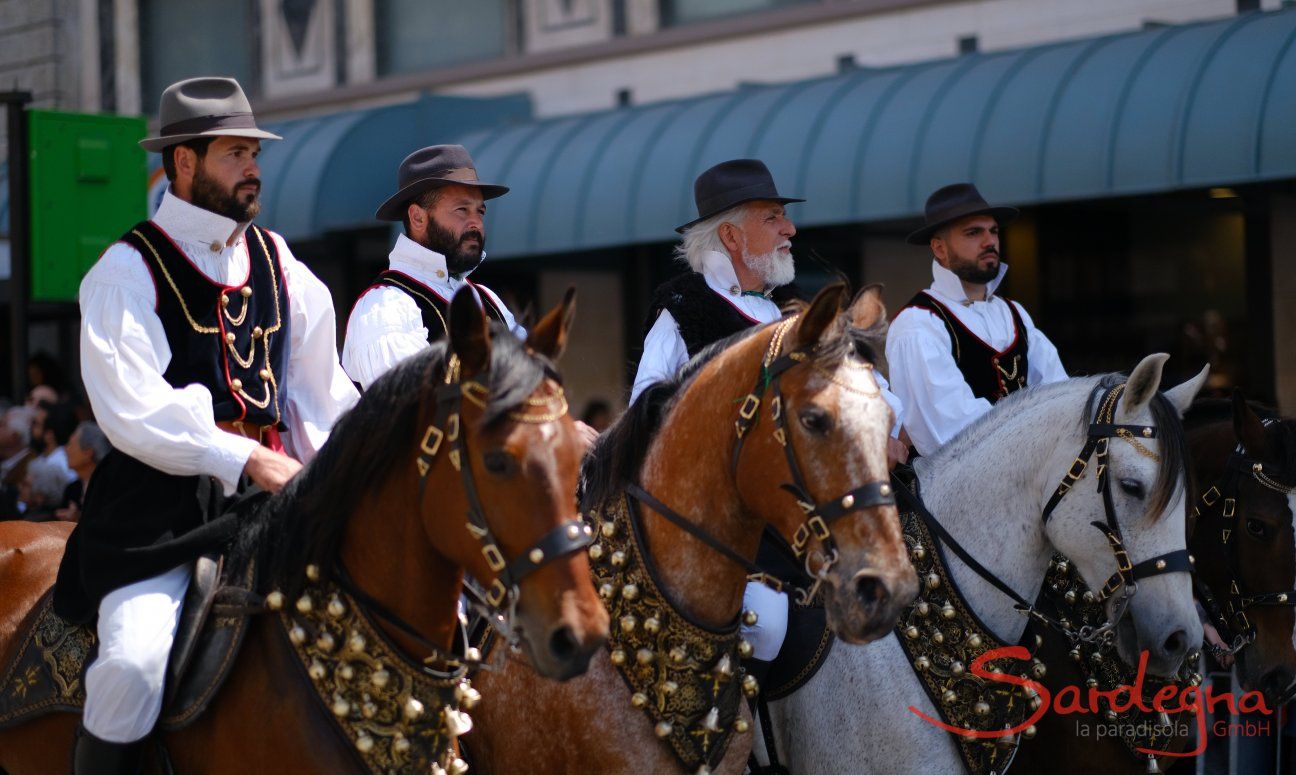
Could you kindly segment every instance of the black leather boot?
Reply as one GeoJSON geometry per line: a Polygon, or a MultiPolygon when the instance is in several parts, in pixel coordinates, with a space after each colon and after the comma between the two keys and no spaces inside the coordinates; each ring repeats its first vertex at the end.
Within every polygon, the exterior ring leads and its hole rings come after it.
{"type": "Polygon", "coordinates": [[[128,743],[113,743],[99,739],[90,733],[82,726],[78,725],[74,741],[72,761],[72,775],[138,775],[141,768],[144,740],[128,743]]]}

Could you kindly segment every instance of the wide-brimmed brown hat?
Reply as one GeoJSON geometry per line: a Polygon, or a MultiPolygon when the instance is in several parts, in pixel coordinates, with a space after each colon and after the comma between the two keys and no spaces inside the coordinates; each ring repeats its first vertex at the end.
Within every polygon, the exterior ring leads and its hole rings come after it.
{"type": "Polygon", "coordinates": [[[160,129],[158,135],[140,140],[139,144],[148,151],[159,152],[170,146],[196,138],[222,136],[234,136],[265,140],[280,140],[280,136],[257,128],[250,104],[236,79],[224,77],[200,77],[180,81],[168,87],[161,96],[159,112],[160,129]]]}
{"type": "Polygon", "coordinates": [[[409,202],[426,191],[446,185],[460,185],[478,188],[484,199],[491,199],[501,196],[510,190],[506,186],[480,182],[473,161],[467,150],[462,145],[435,145],[418,150],[407,156],[401,163],[398,170],[398,191],[384,202],[376,211],[376,219],[387,221],[402,221],[409,202]]]}
{"type": "Polygon", "coordinates": [[[1016,208],[1004,206],[992,206],[986,202],[974,185],[969,183],[957,183],[940,188],[928,197],[925,207],[925,225],[908,236],[906,240],[910,245],[928,245],[933,234],[944,226],[956,220],[973,215],[989,214],[1002,226],[1015,220],[1020,212],[1016,208]]]}
{"type": "Polygon", "coordinates": [[[694,184],[695,202],[698,212],[698,217],[676,228],[676,233],[682,233],[704,220],[744,203],[754,201],[770,201],[782,204],[805,202],[802,198],[786,197],[779,194],[768,168],[762,161],[754,159],[736,159],[718,164],[700,174],[694,184]]]}

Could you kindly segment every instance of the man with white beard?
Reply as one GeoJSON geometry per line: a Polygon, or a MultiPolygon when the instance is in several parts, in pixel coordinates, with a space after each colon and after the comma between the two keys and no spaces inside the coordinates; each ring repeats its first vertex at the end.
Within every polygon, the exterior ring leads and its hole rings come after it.
{"type": "MultiPolygon", "coordinates": [[[[693,270],[658,286],[646,324],[647,333],[631,396],[632,403],[651,384],[674,377],[680,367],[707,345],[750,327],[781,319],[780,304],[795,297],[789,286],[795,275],[790,239],[797,233],[783,206],[805,200],[780,196],[765,163],[752,159],[740,159],[721,163],[703,172],[694,183],[698,218],[675,229],[684,237],[674,253],[693,270]]],[[[753,658],[747,661],[747,669],[761,681],[782,647],[788,624],[788,596],[757,582],[750,582],[744,595],[743,607],[758,614],[755,624],[742,623],[742,636],[753,644],[753,658]]],[[[874,374],[896,418],[888,453],[893,463],[906,456],[907,448],[895,438],[902,424],[902,407],[879,372],[874,374]]]]}

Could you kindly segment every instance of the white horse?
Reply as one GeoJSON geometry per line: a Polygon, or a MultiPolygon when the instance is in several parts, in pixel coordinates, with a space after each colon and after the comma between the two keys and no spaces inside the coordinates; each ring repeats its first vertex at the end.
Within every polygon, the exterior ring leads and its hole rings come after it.
{"type": "MultiPolygon", "coordinates": [[[[1097,590],[1116,571],[1116,560],[1105,536],[1090,523],[1106,521],[1103,500],[1094,483],[1097,466],[1091,463],[1045,525],[1040,514],[1083,446],[1095,412],[1090,399],[1098,388],[1120,384],[1116,375],[1098,378],[1082,378],[1022,391],[1002,401],[933,456],[918,461],[923,500],[928,509],[975,559],[1027,600],[1034,600],[1055,550],[1069,557],[1090,587],[1097,590]]],[[[867,647],[838,642],[815,677],[797,692],[769,706],[781,761],[796,775],[838,773],[951,773],[964,769],[953,736],[915,716],[910,705],[932,718],[941,717],[921,685],[894,633],[867,647]]],[[[1134,563],[1185,548],[1185,483],[1179,418],[1205,381],[1207,368],[1190,381],[1158,395],[1165,354],[1147,356],[1132,372],[1117,406],[1115,423],[1157,426],[1157,439],[1137,441],[1144,449],[1116,438],[1109,441],[1109,484],[1125,545],[1134,563]],[[1148,454],[1160,452],[1159,466],[1148,454]]],[[[1170,573],[1141,580],[1117,631],[1118,652],[1132,665],[1144,649],[1149,652],[1149,673],[1171,674],[1202,635],[1188,573],[1170,573]]],[[[944,557],[968,605],[1004,643],[1017,643],[1027,622],[1008,598],[947,550],[944,557]]]]}

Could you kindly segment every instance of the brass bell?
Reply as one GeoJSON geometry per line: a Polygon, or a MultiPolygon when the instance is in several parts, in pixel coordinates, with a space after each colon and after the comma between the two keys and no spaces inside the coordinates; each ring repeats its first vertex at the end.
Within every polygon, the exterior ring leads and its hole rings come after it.
{"type": "Polygon", "coordinates": [[[311,612],[313,605],[312,601],[309,595],[303,594],[296,602],[295,606],[298,611],[303,614],[307,614],[311,612]]]}
{"type": "Polygon", "coordinates": [[[307,635],[304,629],[297,625],[294,625],[289,632],[290,641],[296,646],[300,646],[306,642],[307,635]]]}
{"type": "Polygon", "coordinates": [[[915,608],[915,612],[920,616],[925,617],[929,615],[930,611],[930,604],[926,601],[920,601],[915,608]]]}
{"type": "Polygon", "coordinates": [[[595,543],[590,546],[588,550],[588,554],[591,561],[598,562],[604,557],[604,548],[599,544],[595,543]]]}
{"type": "Polygon", "coordinates": [[[1029,703],[1031,712],[1037,711],[1042,703],[1042,698],[1037,694],[1031,698],[1029,703]]]}
{"type": "Polygon", "coordinates": [[[1078,662],[1082,660],[1082,655],[1080,650],[1078,647],[1070,650],[1069,654],[1072,659],[1078,662]]]}
{"type": "Polygon", "coordinates": [[[931,664],[929,658],[925,656],[919,656],[914,661],[914,667],[917,671],[922,672],[930,668],[931,664]]]}
{"type": "Polygon", "coordinates": [[[908,639],[913,640],[918,638],[920,634],[919,629],[915,626],[910,625],[905,631],[905,635],[908,639]]]}
{"type": "Polygon", "coordinates": [[[626,660],[626,653],[623,649],[617,648],[611,651],[609,657],[611,663],[615,666],[620,666],[624,664],[626,660]]]}
{"type": "Polygon", "coordinates": [[[644,630],[650,634],[657,634],[661,628],[661,622],[657,617],[651,616],[644,621],[644,630]]]}
{"type": "Polygon", "coordinates": [[[942,617],[948,620],[955,618],[957,614],[956,609],[948,601],[941,607],[941,613],[942,617]]]}
{"type": "Polygon", "coordinates": [[[327,606],[327,613],[334,618],[341,618],[345,613],[345,606],[337,596],[333,596],[327,606]]]}
{"type": "Polygon", "coordinates": [[[331,633],[324,631],[318,637],[316,641],[316,646],[322,651],[326,652],[331,652],[334,648],[336,644],[335,640],[331,633]]]}
{"type": "Polygon", "coordinates": [[[654,653],[650,649],[642,648],[636,651],[636,659],[639,664],[643,665],[647,665],[653,662],[655,657],[654,653]]]}
{"type": "Polygon", "coordinates": [[[619,550],[612,553],[610,561],[613,566],[619,568],[624,566],[626,562],[626,555],[624,551],[619,550]]]}
{"type": "Polygon", "coordinates": [[[634,631],[638,623],[637,618],[632,615],[624,615],[619,621],[621,631],[628,634],[634,631]]]}
{"type": "Polygon", "coordinates": [[[729,678],[732,674],[732,666],[730,656],[726,652],[716,663],[711,672],[717,677],[729,678]]]}
{"type": "Polygon", "coordinates": [[[452,760],[448,769],[448,775],[465,775],[469,770],[469,765],[461,758],[456,758],[452,760]]]}
{"type": "Polygon", "coordinates": [[[318,582],[320,579],[320,570],[317,564],[308,564],[305,568],[305,573],[308,579],[313,582],[318,582]]]}
{"type": "Polygon", "coordinates": [[[1096,688],[1100,685],[1096,678],[1091,677],[1086,680],[1086,688],[1096,688]]]}
{"type": "Polygon", "coordinates": [[[939,630],[933,632],[931,637],[932,641],[937,644],[944,644],[945,638],[943,632],[939,630]]]}
{"type": "Polygon", "coordinates": [[[470,716],[466,713],[450,708],[448,705],[444,710],[443,714],[447,734],[451,737],[459,737],[471,731],[473,725],[470,716]]]}
{"type": "Polygon", "coordinates": [[[1090,657],[1092,661],[1096,663],[1101,663],[1103,660],[1103,655],[1099,652],[1094,652],[1090,657]]]}
{"type": "Polygon", "coordinates": [[[747,673],[742,679],[741,686],[743,693],[748,697],[755,697],[759,692],[760,688],[759,683],[755,677],[747,673]]]}
{"type": "Polygon", "coordinates": [[[1024,730],[1022,734],[1025,739],[1033,739],[1037,733],[1037,729],[1034,725],[1030,725],[1024,730]]]}
{"type": "Polygon", "coordinates": [[[1198,672],[1194,672],[1189,675],[1188,681],[1193,687],[1201,685],[1203,678],[1198,672]]]}
{"type": "Polygon", "coordinates": [[[951,689],[946,689],[942,694],[942,702],[947,705],[952,704],[957,701],[957,694],[951,689]]]}
{"type": "Polygon", "coordinates": [[[955,660],[951,662],[950,670],[953,675],[958,676],[963,674],[966,670],[964,663],[958,660],[955,660]]]}
{"type": "Polygon", "coordinates": [[[670,722],[662,721],[657,723],[654,729],[656,736],[663,739],[670,736],[673,731],[673,726],[670,722]]]}
{"type": "Polygon", "coordinates": [[[308,673],[312,680],[318,681],[323,679],[326,675],[326,669],[324,665],[317,660],[313,660],[308,670],[308,673]]]}
{"type": "Polygon", "coordinates": [[[1107,721],[1114,721],[1118,718],[1118,714],[1113,710],[1109,710],[1105,711],[1104,716],[1107,721]]]}
{"type": "Polygon", "coordinates": [[[363,653],[366,646],[366,641],[362,634],[358,632],[352,632],[349,637],[347,643],[348,648],[354,652],[363,653]]]}
{"type": "Polygon", "coordinates": [[[751,610],[747,610],[742,613],[742,620],[743,624],[749,627],[755,626],[758,622],[759,618],[757,613],[751,610]]]}
{"type": "Polygon", "coordinates": [[[926,584],[929,589],[937,589],[940,585],[940,578],[938,574],[934,573],[929,573],[926,579],[926,584]]]}
{"type": "Polygon", "coordinates": [[[382,689],[386,687],[389,681],[390,675],[384,668],[380,667],[372,673],[370,678],[371,682],[375,688],[382,689]]]}
{"type": "Polygon", "coordinates": [[[614,536],[616,532],[616,522],[608,521],[601,524],[601,529],[602,535],[607,538],[614,536]]]}
{"type": "Polygon", "coordinates": [[[373,738],[366,734],[362,733],[357,737],[356,746],[359,751],[366,754],[372,751],[374,744],[373,738]]]}
{"type": "Polygon", "coordinates": [[[659,693],[665,696],[670,696],[675,694],[679,689],[679,685],[673,681],[668,680],[662,682],[659,686],[659,693]]]}
{"type": "Polygon", "coordinates": [[[284,604],[285,600],[283,593],[277,590],[276,590],[269,593],[266,597],[266,604],[269,609],[275,611],[281,610],[284,604]]]}
{"type": "Polygon", "coordinates": [[[1096,600],[1096,596],[1094,592],[1090,590],[1086,590],[1083,595],[1082,599],[1085,604],[1093,604],[1096,600]]]}
{"type": "Polygon", "coordinates": [[[990,705],[983,701],[976,702],[973,707],[973,712],[979,716],[985,716],[989,714],[990,710],[990,705]]]}
{"type": "Polygon", "coordinates": [[[409,740],[402,734],[398,732],[393,735],[393,739],[392,746],[395,753],[402,754],[407,753],[411,746],[409,740]]]}
{"type": "Polygon", "coordinates": [[[344,681],[350,681],[354,676],[354,668],[348,664],[343,664],[338,670],[338,676],[344,681]]]}
{"type": "Polygon", "coordinates": [[[616,593],[615,587],[609,583],[603,583],[599,589],[599,594],[601,598],[610,600],[616,593]]]}
{"type": "Polygon", "coordinates": [[[414,697],[408,697],[402,707],[402,711],[406,719],[413,721],[422,715],[425,709],[423,703],[414,697]]]}
{"type": "Polygon", "coordinates": [[[1064,595],[1065,603],[1071,604],[1075,604],[1077,598],[1076,594],[1074,590],[1068,590],[1064,595]]]}
{"type": "MultiPolygon", "coordinates": [[[[686,649],[682,646],[675,646],[669,650],[668,655],[671,661],[678,664],[686,661],[688,654],[686,649]]],[[[740,641],[739,647],[741,651],[742,640],[740,641]]]]}
{"type": "Polygon", "coordinates": [[[750,641],[743,639],[738,642],[738,653],[741,658],[749,660],[754,652],[754,647],[750,641]]]}
{"type": "Polygon", "coordinates": [[[739,717],[734,720],[733,725],[734,731],[739,734],[745,734],[750,728],[750,724],[746,719],[739,717]]]}
{"type": "Polygon", "coordinates": [[[639,590],[637,585],[631,583],[624,586],[621,591],[623,598],[628,601],[633,601],[637,599],[639,595],[639,590]]]}
{"type": "Polygon", "coordinates": [[[983,640],[980,635],[973,633],[968,639],[968,646],[974,649],[980,648],[983,644],[983,640]]]}
{"type": "Polygon", "coordinates": [[[1035,660],[1032,665],[1032,674],[1035,679],[1043,679],[1047,673],[1046,665],[1040,661],[1035,660]]]}
{"type": "Polygon", "coordinates": [[[331,709],[334,715],[340,718],[346,717],[350,714],[351,706],[346,700],[339,695],[335,694],[332,702],[331,709]]]}
{"type": "Polygon", "coordinates": [[[718,723],[718,716],[719,712],[718,708],[713,706],[708,712],[701,725],[702,730],[713,733],[718,733],[722,731],[718,723]]]}
{"type": "Polygon", "coordinates": [[[646,706],[648,702],[648,698],[647,695],[641,692],[635,692],[631,698],[631,705],[636,708],[642,708],[646,706]]]}
{"type": "Polygon", "coordinates": [[[466,710],[471,710],[480,703],[482,696],[478,691],[466,682],[456,686],[455,695],[456,699],[466,710]]]}
{"type": "Polygon", "coordinates": [[[1057,568],[1058,572],[1064,574],[1069,571],[1069,565],[1067,561],[1063,560],[1058,563],[1057,568]]]}

